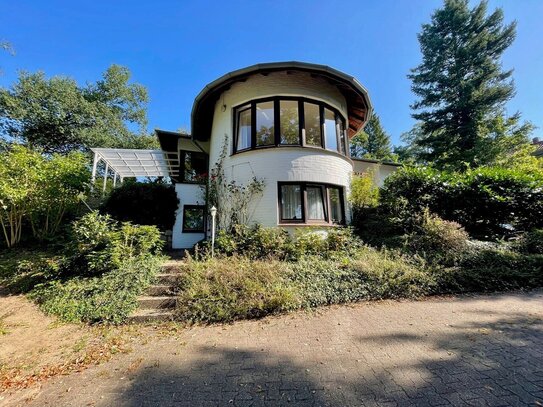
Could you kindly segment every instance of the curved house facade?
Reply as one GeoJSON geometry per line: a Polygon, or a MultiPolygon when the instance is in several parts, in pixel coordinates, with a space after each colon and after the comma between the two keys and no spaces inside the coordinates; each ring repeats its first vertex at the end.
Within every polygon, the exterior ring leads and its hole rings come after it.
{"type": "MultiPolygon", "coordinates": [[[[352,160],[349,155],[349,139],[362,129],[369,117],[371,105],[367,91],[356,79],[326,66],[294,62],[257,65],[229,73],[206,86],[196,98],[192,113],[192,136],[156,131],[165,154],[179,154],[180,173],[175,181],[180,204],[172,242],[173,248],[189,248],[206,236],[207,228],[205,195],[197,181],[211,173],[223,156],[222,169],[227,182],[232,181],[239,185],[247,185],[255,178],[263,181],[263,191],[250,202],[248,222],[270,227],[280,226],[291,230],[304,227],[327,228],[350,223],[351,215],[347,200],[352,174],[378,165],[369,161],[352,160]]],[[[377,181],[382,180],[377,170],[377,181]]]]}

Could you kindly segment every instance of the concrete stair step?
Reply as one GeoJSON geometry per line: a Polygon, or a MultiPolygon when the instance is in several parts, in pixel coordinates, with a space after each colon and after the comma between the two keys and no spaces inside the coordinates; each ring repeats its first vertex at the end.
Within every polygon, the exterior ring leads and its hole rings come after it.
{"type": "Polygon", "coordinates": [[[175,308],[176,303],[177,299],[176,296],[171,295],[167,296],[142,296],[138,297],[139,309],[168,309],[175,308]]]}
{"type": "Polygon", "coordinates": [[[174,315],[171,310],[163,309],[158,310],[156,309],[138,309],[132,314],[128,317],[128,322],[137,323],[161,321],[170,321],[174,319],[174,315]]]}
{"type": "Polygon", "coordinates": [[[158,285],[153,285],[149,287],[146,291],[146,295],[151,296],[162,296],[173,295],[175,294],[177,289],[173,286],[169,284],[162,285],[160,284],[156,284],[158,285]]]}
{"type": "Polygon", "coordinates": [[[178,281],[180,279],[181,275],[180,273],[158,273],[156,277],[157,285],[167,285],[171,286],[173,284],[175,285],[178,281]]]}
{"type": "Polygon", "coordinates": [[[170,260],[165,262],[162,265],[162,272],[165,273],[177,273],[181,272],[181,269],[184,263],[185,262],[181,261],[170,260]]]}

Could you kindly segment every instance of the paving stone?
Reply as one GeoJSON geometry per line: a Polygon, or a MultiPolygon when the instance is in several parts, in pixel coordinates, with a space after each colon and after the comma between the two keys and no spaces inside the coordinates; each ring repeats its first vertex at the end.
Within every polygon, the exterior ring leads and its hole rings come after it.
{"type": "MultiPolygon", "coordinates": [[[[532,406],[543,401],[543,320],[533,317],[541,314],[542,290],[530,292],[396,302],[392,301],[326,308],[314,313],[298,313],[256,321],[246,321],[233,324],[191,328],[180,332],[176,338],[156,337],[134,347],[133,354],[117,355],[109,362],[86,371],[46,382],[36,398],[24,405],[33,407],[40,406],[197,406],[412,406],[532,406]],[[141,369],[126,375],[135,355],[143,358],[141,369]]],[[[3,398],[1,406],[17,406],[23,391],[3,398]]]]}

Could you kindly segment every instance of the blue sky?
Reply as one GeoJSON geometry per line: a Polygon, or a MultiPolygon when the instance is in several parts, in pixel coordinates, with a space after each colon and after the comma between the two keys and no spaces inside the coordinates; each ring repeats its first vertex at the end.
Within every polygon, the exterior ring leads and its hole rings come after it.
{"type": "MultiPolygon", "coordinates": [[[[194,98],[206,84],[230,71],[260,62],[296,60],[329,65],[356,77],[368,88],[375,108],[394,143],[399,143],[400,134],[410,129],[413,123],[409,106],[414,99],[406,73],[420,62],[419,45],[416,36],[423,22],[428,22],[432,11],[441,5],[441,0],[309,1],[296,0],[252,1],[140,1],[136,0],[94,1],[0,1],[0,39],[11,41],[17,55],[0,54],[0,86],[9,86],[16,78],[18,70],[42,70],[48,75],[68,75],[81,82],[97,80],[105,69],[113,63],[129,66],[134,80],[146,86],[150,93],[149,114],[149,127],[173,130],[190,127],[190,114],[194,98]]],[[[525,119],[537,124],[536,136],[543,134],[543,0],[490,0],[489,8],[503,7],[506,21],[518,20],[517,40],[503,57],[504,68],[513,68],[517,94],[508,106],[510,112],[520,111],[525,119]]]]}

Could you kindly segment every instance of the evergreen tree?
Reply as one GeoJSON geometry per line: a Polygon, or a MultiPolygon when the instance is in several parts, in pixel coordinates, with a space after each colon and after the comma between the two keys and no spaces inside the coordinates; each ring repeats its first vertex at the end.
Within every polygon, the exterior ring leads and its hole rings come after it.
{"type": "Polygon", "coordinates": [[[503,71],[499,58],[515,39],[516,23],[504,25],[503,11],[499,8],[487,17],[487,2],[483,1],[470,11],[467,0],[445,0],[443,7],[435,11],[430,24],[424,24],[418,37],[423,57],[422,63],[411,71],[412,89],[420,99],[412,105],[413,117],[422,122],[422,136],[414,140],[424,153],[424,159],[434,162],[438,167],[458,168],[484,164],[481,154],[488,146],[483,140],[488,136],[487,121],[494,121],[498,115],[503,114],[504,105],[515,93],[510,71],[503,71]]]}
{"type": "Polygon", "coordinates": [[[378,116],[374,113],[364,128],[363,132],[360,133],[351,139],[351,156],[359,158],[365,158],[389,161],[396,161],[396,156],[392,153],[392,149],[390,141],[390,136],[386,133],[381,124],[378,116]]]}

